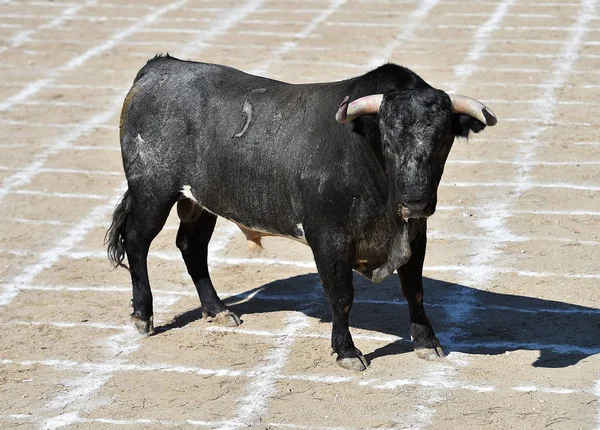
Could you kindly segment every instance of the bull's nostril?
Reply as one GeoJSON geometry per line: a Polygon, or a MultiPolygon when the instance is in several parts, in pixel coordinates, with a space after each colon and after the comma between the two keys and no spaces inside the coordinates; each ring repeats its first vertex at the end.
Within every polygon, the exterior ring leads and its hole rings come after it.
{"type": "Polygon", "coordinates": [[[409,203],[401,203],[398,210],[403,219],[418,218],[428,217],[434,213],[435,209],[435,202],[411,202],[409,203]]]}

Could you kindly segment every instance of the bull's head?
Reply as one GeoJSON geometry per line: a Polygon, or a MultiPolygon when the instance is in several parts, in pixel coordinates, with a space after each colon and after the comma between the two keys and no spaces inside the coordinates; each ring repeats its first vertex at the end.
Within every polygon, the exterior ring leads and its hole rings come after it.
{"type": "Polygon", "coordinates": [[[352,121],[363,115],[371,115],[378,114],[378,122],[381,135],[381,146],[385,167],[390,179],[390,190],[394,205],[402,219],[427,217],[434,213],[437,201],[437,190],[449,152],[452,146],[455,136],[467,137],[470,131],[479,132],[487,126],[495,125],[497,120],[492,111],[480,102],[469,97],[458,95],[449,95],[440,90],[429,88],[389,92],[363,97],[349,103],[348,96],[344,99],[336,115],[336,120],[341,123],[352,121]]]}

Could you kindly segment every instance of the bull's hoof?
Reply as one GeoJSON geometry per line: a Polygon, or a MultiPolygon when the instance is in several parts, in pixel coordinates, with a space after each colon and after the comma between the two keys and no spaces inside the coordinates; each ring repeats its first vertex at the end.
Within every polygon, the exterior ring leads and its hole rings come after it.
{"type": "Polygon", "coordinates": [[[336,360],[337,364],[345,369],[349,370],[358,371],[363,371],[367,369],[368,363],[366,359],[358,349],[354,348],[354,351],[351,353],[346,353],[346,356],[340,357],[339,354],[336,360]]]}
{"type": "Polygon", "coordinates": [[[138,312],[134,312],[131,316],[131,320],[134,326],[140,334],[145,335],[150,335],[154,334],[153,315],[147,320],[143,320],[138,312]]]}
{"type": "Polygon", "coordinates": [[[235,327],[241,324],[240,318],[234,313],[228,310],[226,310],[216,314],[215,316],[207,316],[207,320],[211,323],[217,325],[227,327],[235,327]]]}
{"type": "Polygon", "coordinates": [[[444,352],[442,348],[438,343],[438,345],[430,348],[415,348],[416,353],[419,358],[427,360],[436,360],[445,357],[444,352]]]}

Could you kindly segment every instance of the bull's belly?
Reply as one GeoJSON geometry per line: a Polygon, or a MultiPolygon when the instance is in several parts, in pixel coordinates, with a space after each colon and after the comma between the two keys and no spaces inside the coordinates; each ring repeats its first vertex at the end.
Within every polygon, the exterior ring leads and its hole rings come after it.
{"type": "Polygon", "coordinates": [[[304,233],[304,229],[302,223],[295,223],[291,222],[286,230],[291,233],[283,233],[266,228],[263,226],[258,227],[250,225],[246,222],[225,215],[218,210],[213,210],[200,203],[194,194],[191,185],[184,185],[181,191],[182,198],[177,202],[177,212],[180,219],[184,222],[189,222],[197,218],[203,210],[226,219],[232,222],[238,226],[248,241],[248,247],[250,251],[262,250],[261,238],[268,236],[288,238],[299,242],[308,245],[304,233]]]}

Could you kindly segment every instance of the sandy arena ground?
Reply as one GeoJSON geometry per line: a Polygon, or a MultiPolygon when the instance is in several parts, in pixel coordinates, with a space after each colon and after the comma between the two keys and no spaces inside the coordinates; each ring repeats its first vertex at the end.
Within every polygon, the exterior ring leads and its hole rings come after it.
{"type": "Polygon", "coordinates": [[[0,428],[147,428],[170,427],[292,429],[408,428],[451,429],[510,428],[592,429],[600,426],[600,140],[600,6],[598,1],[522,0],[249,0],[111,0],[0,0],[0,428]],[[129,325],[130,280],[126,270],[112,270],[105,256],[102,239],[116,202],[124,188],[117,129],[120,105],[138,69],[157,52],[168,52],[176,57],[228,64],[243,70],[293,82],[328,81],[354,76],[390,60],[410,67],[436,87],[477,97],[493,108],[501,122],[474,139],[455,143],[441,187],[438,211],[431,219],[426,270],[426,307],[449,357],[433,363],[421,360],[411,351],[407,308],[395,276],[376,286],[356,277],[356,301],[350,319],[355,342],[372,364],[361,374],[342,370],[329,355],[330,317],[308,247],[281,239],[265,239],[266,250],[258,259],[249,257],[242,234],[223,221],[212,241],[212,275],[216,288],[244,321],[238,329],[226,329],[202,320],[197,296],[175,246],[176,216],[172,216],[151,250],[150,275],[154,293],[158,335],[142,338],[129,325]]]}

